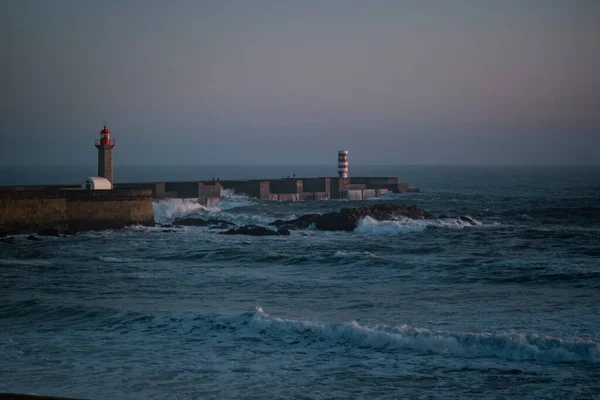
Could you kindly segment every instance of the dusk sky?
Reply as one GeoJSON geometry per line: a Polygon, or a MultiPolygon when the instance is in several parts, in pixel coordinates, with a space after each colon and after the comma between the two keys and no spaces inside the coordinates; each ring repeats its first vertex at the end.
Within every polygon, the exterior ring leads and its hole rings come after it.
{"type": "Polygon", "coordinates": [[[94,143],[106,119],[116,141],[115,162],[122,164],[276,164],[335,164],[339,147],[349,149],[351,162],[365,164],[599,164],[600,156],[600,1],[367,0],[179,1],[55,1],[3,0],[0,6],[0,96],[0,164],[95,164],[97,155],[94,143]]]}

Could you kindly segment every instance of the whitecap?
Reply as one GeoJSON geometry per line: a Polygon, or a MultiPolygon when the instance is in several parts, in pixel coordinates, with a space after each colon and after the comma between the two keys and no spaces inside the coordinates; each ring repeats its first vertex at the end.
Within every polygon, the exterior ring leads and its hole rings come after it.
{"type": "Polygon", "coordinates": [[[148,260],[137,258],[121,257],[101,256],[98,259],[105,262],[112,263],[132,263],[137,262],[148,261],[148,260]]]}
{"type": "Polygon", "coordinates": [[[460,218],[449,218],[433,220],[429,220],[402,218],[394,220],[379,221],[367,216],[359,221],[357,226],[354,231],[355,233],[389,236],[399,235],[423,231],[429,227],[435,227],[459,229],[482,225],[481,221],[469,218],[475,225],[468,221],[460,218]]]}
{"type": "Polygon", "coordinates": [[[282,335],[296,335],[300,337],[315,336],[332,345],[341,345],[363,347],[385,350],[406,350],[466,357],[489,357],[510,360],[534,360],[561,363],[568,362],[600,363],[600,343],[579,338],[575,338],[568,340],[560,338],[527,333],[505,332],[500,333],[448,332],[412,327],[405,325],[393,327],[385,325],[364,326],[355,321],[347,323],[321,323],[309,321],[300,321],[271,317],[258,306],[252,320],[255,328],[277,331],[282,335]]]}
{"type": "Polygon", "coordinates": [[[353,251],[342,250],[334,252],[334,257],[341,258],[349,258],[370,257],[375,257],[375,255],[374,254],[367,251],[359,252],[361,251],[353,251]]]}

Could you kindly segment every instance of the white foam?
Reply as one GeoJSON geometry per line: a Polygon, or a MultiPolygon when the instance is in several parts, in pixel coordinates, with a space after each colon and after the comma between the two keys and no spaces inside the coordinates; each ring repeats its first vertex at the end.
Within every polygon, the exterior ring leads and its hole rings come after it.
{"type": "MultiPolygon", "coordinates": [[[[403,218],[395,220],[383,221],[378,221],[370,217],[366,217],[360,220],[354,232],[359,233],[386,236],[391,236],[423,231],[428,227],[438,227],[458,229],[475,226],[470,223],[457,218],[452,218],[433,220],[426,220],[403,218]]],[[[473,219],[476,227],[482,223],[473,219]]]]}
{"type": "Polygon", "coordinates": [[[573,362],[600,363],[600,344],[589,340],[578,339],[566,340],[554,337],[520,333],[497,333],[447,332],[411,327],[404,325],[393,327],[382,325],[371,327],[361,325],[356,321],[339,324],[328,324],[306,321],[297,321],[271,317],[258,306],[252,322],[258,329],[271,329],[280,331],[284,335],[298,335],[298,337],[314,336],[336,345],[341,344],[387,350],[404,349],[429,353],[446,354],[465,357],[490,357],[511,360],[539,360],[553,362],[573,362]]]}
{"type": "Polygon", "coordinates": [[[147,261],[147,260],[136,258],[120,257],[100,256],[98,259],[105,262],[112,263],[129,263],[147,261]]]}
{"type": "Polygon", "coordinates": [[[250,198],[244,195],[237,195],[233,194],[225,195],[222,194],[221,201],[218,208],[221,210],[230,210],[236,208],[252,206],[256,204],[256,200],[250,198]]]}
{"type": "Polygon", "coordinates": [[[153,206],[154,218],[155,222],[163,224],[171,222],[176,218],[184,216],[192,212],[208,212],[213,210],[197,203],[197,199],[168,199],[166,200],[153,201],[153,206]]]}
{"type": "Polygon", "coordinates": [[[334,257],[343,258],[349,258],[370,257],[375,257],[375,255],[367,251],[361,252],[357,251],[353,251],[341,250],[334,253],[334,257]]]}
{"type": "Polygon", "coordinates": [[[52,262],[47,260],[31,259],[0,259],[0,265],[13,266],[51,266],[52,262]]]}

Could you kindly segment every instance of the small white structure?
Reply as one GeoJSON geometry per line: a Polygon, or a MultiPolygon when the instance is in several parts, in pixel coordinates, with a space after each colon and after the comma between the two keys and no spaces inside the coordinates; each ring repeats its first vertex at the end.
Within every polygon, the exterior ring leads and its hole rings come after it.
{"type": "Polygon", "coordinates": [[[83,189],[90,190],[112,190],[112,183],[108,179],[101,177],[88,177],[85,182],[82,186],[83,189]]]}

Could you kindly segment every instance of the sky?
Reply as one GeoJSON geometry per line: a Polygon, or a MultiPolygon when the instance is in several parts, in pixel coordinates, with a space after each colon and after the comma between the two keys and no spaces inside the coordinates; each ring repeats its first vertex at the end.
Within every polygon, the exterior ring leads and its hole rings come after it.
{"type": "Polygon", "coordinates": [[[172,1],[4,0],[0,4],[0,164],[94,164],[98,153],[93,144],[106,120],[117,142],[113,157],[119,164],[336,164],[338,148],[350,151],[350,164],[600,164],[600,1],[592,0],[471,0],[254,0],[172,1]]]}

